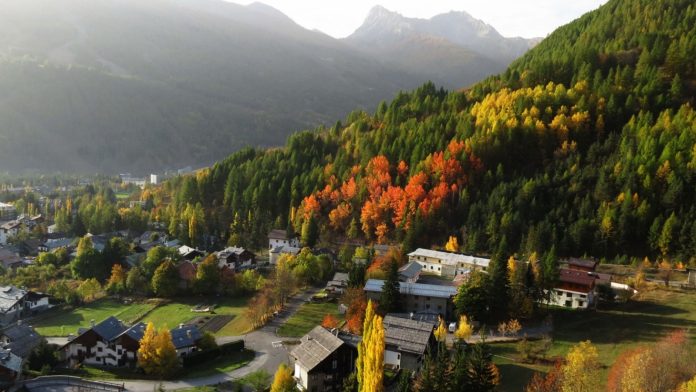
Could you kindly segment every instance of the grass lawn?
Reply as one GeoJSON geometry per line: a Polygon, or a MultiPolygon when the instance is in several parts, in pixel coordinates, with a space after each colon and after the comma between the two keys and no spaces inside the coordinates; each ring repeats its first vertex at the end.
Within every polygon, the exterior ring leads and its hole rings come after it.
{"type": "MultiPolygon", "coordinates": [[[[573,345],[585,340],[590,340],[598,349],[600,360],[604,366],[603,379],[605,383],[609,368],[620,353],[632,347],[654,343],[667,333],[676,329],[693,329],[696,325],[696,293],[658,289],[644,291],[627,304],[615,305],[608,309],[584,312],[561,309],[553,310],[555,331],[553,335],[554,343],[548,357],[563,357],[573,345]]],[[[495,362],[500,366],[503,390],[518,390],[527,383],[535,371],[545,371],[549,367],[524,364],[515,361],[518,357],[514,342],[503,344],[492,344],[495,362]]]]}
{"type": "Polygon", "coordinates": [[[147,322],[151,321],[158,327],[165,326],[173,328],[196,317],[207,313],[202,314],[191,312],[191,309],[198,304],[204,303],[208,305],[212,304],[216,305],[214,310],[216,315],[230,315],[234,318],[216,334],[221,336],[232,335],[241,335],[251,330],[251,326],[243,315],[245,309],[250,297],[229,298],[227,297],[212,297],[208,298],[194,297],[191,298],[179,298],[169,303],[161,305],[144,317],[143,321],[147,322]]]}
{"type": "MultiPolygon", "coordinates": [[[[221,373],[226,373],[247,365],[254,357],[254,352],[249,350],[242,350],[244,351],[223,356],[177,372],[177,379],[190,378],[199,378],[221,373]]],[[[100,368],[88,366],[84,366],[83,368],[70,373],[89,379],[106,380],[145,379],[154,379],[153,377],[128,369],[112,368],[100,368]]]]}
{"type": "Polygon", "coordinates": [[[146,301],[135,303],[125,304],[110,298],[105,298],[69,311],[64,308],[59,308],[51,310],[40,316],[32,320],[31,323],[40,334],[46,336],[66,336],[71,333],[76,333],[79,327],[89,327],[91,319],[99,322],[108,317],[113,316],[127,323],[132,323],[140,319],[145,314],[156,306],[156,302],[146,301]]]}
{"type": "Polygon", "coordinates": [[[301,337],[317,325],[321,324],[323,319],[326,314],[331,314],[338,317],[338,307],[336,303],[329,302],[327,303],[309,303],[303,304],[293,316],[289,318],[287,322],[278,329],[278,335],[286,337],[301,337]]]}

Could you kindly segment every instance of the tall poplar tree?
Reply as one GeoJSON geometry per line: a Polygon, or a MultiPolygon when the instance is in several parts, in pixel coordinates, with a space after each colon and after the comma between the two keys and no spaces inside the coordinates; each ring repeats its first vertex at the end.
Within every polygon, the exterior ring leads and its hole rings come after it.
{"type": "Polygon", "coordinates": [[[358,356],[356,364],[357,370],[358,392],[380,392],[384,390],[383,381],[383,370],[385,339],[382,317],[376,314],[372,302],[368,301],[363,329],[363,338],[358,347],[358,356]]]}

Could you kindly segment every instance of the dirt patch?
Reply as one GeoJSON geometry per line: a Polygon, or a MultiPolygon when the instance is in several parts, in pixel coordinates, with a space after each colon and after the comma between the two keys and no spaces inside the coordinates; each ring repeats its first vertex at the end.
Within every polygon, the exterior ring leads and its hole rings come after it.
{"type": "Polygon", "coordinates": [[[197,317],[189,321],[187,324],[191,324],[195,325],[203,332],[208,332],[215,333],[221,329],[235,317],[231,315],[209,315],[207,316],[203,316],[197,317]]]}

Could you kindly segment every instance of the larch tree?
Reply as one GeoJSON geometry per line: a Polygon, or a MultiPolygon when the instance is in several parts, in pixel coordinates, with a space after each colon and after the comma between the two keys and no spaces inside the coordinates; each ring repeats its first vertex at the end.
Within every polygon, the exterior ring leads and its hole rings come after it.
{"type": "Polygon", "coordinates": [[[292,370],[285,364],[283,362],[278,368],[274,376],[270,391],[273,392],[294,392],[296,389],[296,384],[293,378],[292,370]]]}
{"type": "Polygon", "coordinates": [[[434,333],[435,337],[438,342],[444,342],[446,341],[447,333],[447,327],[446,327],[444,319],[440,317],[438,326],[435,330],[434,333]]]}
{"type": "Polygon", "coordinates": [[[358,392],[380,392],[384,390],[383,381],[383,370],[385,341],[382,317],[376,314],[371,301],[368,301],[363,328],[363,337],[358,346],[358,356],[356,364],[357,370],[358,392]]]}
{"type": "Polygon", "coordinates": [[[178,357],[172,339],[170,331],[166,328],[162,328],[158,331],[155,329],[154,324],[151,322],[147,324],[145,332],[140,342],[140,346],[137,353],[138,362],[138,366],[144,370],[146,374],[150,374],[162,378],[170,377],[175,374],[180,365],[178,357]]]}
{"type": "Polygon", "coordinates": [[[459,324],[455,332],[455,336],[459,341],[464,342],[472,335],[473,331],[473,326],[469,322],[466,315],[461,315],[459,319],[459,324]]]}
{"type": "Polygon", "coordinates": [[[446,250],[450,252],[456,252],[460,249],[459,248],[458,240],[456,236],[450,236],[445,246],[445,250],[446,250]]]}
{"type": "Polygon", "coordinates": [[[156,367],[156,338],[157,332],[152,322],[149,322],[146,327],[144,334],[140,341],[139,348],[137,354],[137,361],[138,367],[144,370],[146,374],[151,374],[156,367]]]}
{"type": "Polygon", "coordinates": [[[562,392],[592,392],[600,389],[599,381],[601,377],[598,352],[595,346],[588,340],[580,343],[571,348],[566,357],[566,362],[562,369],[563,381],[562,392]]]}

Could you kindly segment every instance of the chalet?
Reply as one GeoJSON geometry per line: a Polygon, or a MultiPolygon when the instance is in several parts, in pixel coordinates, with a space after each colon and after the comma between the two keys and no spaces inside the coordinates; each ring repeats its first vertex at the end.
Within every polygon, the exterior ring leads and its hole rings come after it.
{"type": "Polygon", "coordinates": [[[433,331],[433,324],[426,322],[397,317],[390,315],[386,315],[383,320],[385,335],[385,343],[384,360],[385,366],[397,370],[402,368],[417,372],[421,366],[426,353],[434,346],[436,342],[433,331]]]}
{"type": "Polygon", "coordinates": [[[216,253],[218,260],[218,266],[221,268],[225,266],[235,271],[239,271],[254,268],[256,263],[255,258],[255,254],[241,247],[229,247],[216,253]]]}
{"type": "Polygon", "coordinates": [[[285,254],[295,256],[299,254],[302,248],[287,246],[279,246],[274,248],[269,251],[269,255],[270,259],[269,260],[271,264],[277,264],[278,260],[281,256],[285,254]]]}
{"type": "Polygon", "coordinates": [[[418,281],[422,268],[420,264],[416,262],[410,262],[400,268],[398,272],[399,276],[399,282],[415,283],[418,281]]]}
{"type": "Polygon", "coordinates": [[[202,337],[200,330],[194,325],[188,325],[180,324],[178,327],[171,330],[172,341],[179,357],[185,356],[193,352],[198,350],[197,346],[202,337]]]}
{"type": "Polygon", "coordinates": [[[179,283],[179,288],[184,289],[190,289],[192,288],[196,278],[197,268],[196,264],[187,260],[185,260],[176,265],[177,269],[180,278],[179,283]]]}
{"type": "Polygon", "coordinates": [[[19,256],[18,252],[12,251],[11,249],[7,248],[0,247],[0,263],[5,270],[15,269],[19,267],[23,266],[23,259],[19,256]]]}
{"type": "Polygon", "coordinates": [[[341,272],[336,272],[331,280],[327,284],[325,290],[329,293],[336,295],[343,294],[348,286],[349,274],[341,272]]]}
{"type": "Polygon", "coordinates": [[[0,245],[6,245],[10,239],[16,236],[20,231],[22,227],[22,223],[17,220],[6,222],[0,226],[0,245]]]}
{"type": "Polygon", "coordinates": [[[586,309],[594,305],[596,296],[596,281],[597,277],[592,274],[585,271],[575,270],[563,268],[559,270],[559,282],[557,287],[552,290],[548,304],[576,309],[586,309]]]}
{"type": "Polygon", "coordinates": [[[58,229],[58,225],[56,224],[52,224],[47,227],[47,233],[50,234],[54,234],[59,232],[58,229]]]}
{"type": "Polygon", "coordinates": [[[28,291],[12,286],[0,286],[0,325],[7,325],[19,320],[22,316],[35,314],[39,311],[46,309],[50,307],[47,295],[28,291]]]}
{"type": "Polygon", "coordinates": [[[318,325],[303,337],[299,345],[295,346],[290,353],[294,361],[294,377],[300,389],[311,392],[328,391],[341,391],[344,379],[352,373],[357,355],[357,351],[353,345],[348,344],[338,337],[338,331],[334,333],[318,325]]]}
{"type": "Polygon", "coordinates": [[[274,229],[268,234],[269,246],[269,250],[281,246],[286,246],[298,248],[300,247],[300,243],[299,238],[296,234],[289,236],[286,230],[274,229]]]}
{"type": "Polygon", "coordinates": [[[0,221],[12,220],[16,219],[17,215],[17,211],[14,205],[0,202],[0,221]]]}
{"type": "Polygon", "coordinates": [[[568,269],[580,271],[591,272],[595,272],[598,262],[593,260],[575,258],[571,258],[566,261],[568,269]]]}
{"type": "Polygon", "coordinates": [[[55,239],[49,239],[42,243],[37,249],[41,252],[51,252],[60,248],[70,249],[75,239],[69,238],[57,238],[55,239]]]}
{"type": "Polygon", "coordinates": [[[203,252],[197,249],[185,245],[178,248],[178,252],[180,256],[186,260],[192,261],[198,257],[200,257],[205,256],[203,252]]]}
{"type": "Polygon", "coordinates": [[[421,265],[423,273],[432,274],[449,278],[453,278],[461,274],[467,274],[472,270],[479,270],[486,271],[490,263],[490,259],[482,258],[473,256],[420,248],[408,254],[409,262],[415,262],[421,265]]]}
{"type": "Polygon", "coordinates": [[[90,233],[88,233],[84,236],[91,239],[93,246],[94,249],[100,252],[102,252],[106,246],[109,240],[106,235],[94,235],[90,233]]]}
{"type": "MultiPolygon", "coordinates": [[[[454,314],[453,298],[457,293],[457,288],[453,286],[416,283],[400,282],[401,305],[404,311],[409,312],[436,312],[441,315],[446,319],[450,319],[454,314]]],[[[369,279],[364,286],[364,290],[368,298],[374,300],[379,300],[381,295],[384,282],[383,280],[369,279]]]]}
{"type": "Polygon", "coordinates": [[[36,346],[37,347],[44,338],[39,334],[30,326],[19,321],[0,330],[0,345],[4,349],[9,349],[14,354],[25,360],[36,346]]]}

